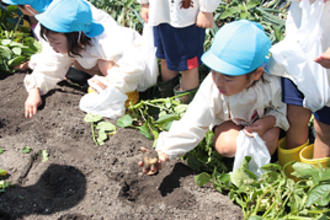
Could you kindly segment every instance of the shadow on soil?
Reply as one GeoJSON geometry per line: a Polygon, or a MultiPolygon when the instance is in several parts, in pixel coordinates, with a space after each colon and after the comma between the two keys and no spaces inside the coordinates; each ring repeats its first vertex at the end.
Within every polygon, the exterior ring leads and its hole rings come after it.
{"type": "MultiPolygon", "coordinates": [[[[38,180],[36,184],[26,187],[22,187],[18,185],[14,185],[6,189],[6,193],[0,194],[0,220],[8,220],[21,219],[24,217],[32,214],[49,215],[55,212],[66,210],[78,204],[84,197],[86,193],[86,179],[82,172],[75,168],[75,167],[64,165],[51,164],[38,180]],[[10,207],[9,204],[16,204],[15,207],[10,207]],[[34,198],[28,201],[24,198],[34,198]]],[[[64,219],[70,219],[69,217],[64,219]]]]}

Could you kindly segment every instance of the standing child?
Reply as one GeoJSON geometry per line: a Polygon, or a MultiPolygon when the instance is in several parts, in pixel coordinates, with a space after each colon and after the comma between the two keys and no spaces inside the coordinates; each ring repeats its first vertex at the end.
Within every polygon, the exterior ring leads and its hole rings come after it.
{"type": "Polygon", "coordinates": [[[286,106],[281,100],[281,86],[279,77],[264,74],[264,69],[271,44],[269,39],[264,32],[260,24],[245,20],[240,20],[224,25],[215,36],[212,46],[202,57],[202,61],[210,68],[211,72],[202,83],[195,97],[188,107],[187,111],[181,120],[173,123],[169,131],[161,133],[157,142],[156,147],[161,163],[167,160],[184,154],[196,147],[209,129],[213,129],[215,133],[214,145],[219,154],[229,157],[234,157],[236,152],[236,140],[240,130],[244,129],[248,133],[256,132],[265,142],[271,155],[276,151],[280,129],[288,130],[288,122],[286,118],[286,106]]]}
{"type": "MultiPolygon", "coordinates": [[[[143,77],[143,75],[147,73],[146,62],[142,53],[142,38],[137,32],[131,29],[119,26],[108,14],[106,19],[106,24],[102,19],[97,19],[100,23],[95,22],[94,16],[101,16],[100,14],[92,15],[90,4],[83,0],[57,0],[52,2],[45,12],[35,16],[41,25],[41,36],[48,42],[55,52],[66,55],[66,59],[62,62],[56,64],[61,66],[65,73],[73,63],[85,69],[96,76],[90,79],[90,83],[98,90],[98,93],[90,94],[86,94],[82,99],[80,103],[81,108],[85,111],[93,113],[97,113],[106,117],[115,118],[123,114],[125,110],[125,102],[128,98],[126,94],[132,92],[136,91],[143,77]]],[[[35,114],[35,107],[41,104],[41,96],[42,92],[47,91],[63,78],[63,74],[58,76],[56,71],[55,74],[39,75],[39,77],[29,78],[26,86],[30,88],[26,106],[26,114],[30,116],[35,114]]],[[[48,61],[40,60],[40,62],[46,62],[44,66],[46,66],[48,61]]],[[[49,71],[51,71],[53,66],[49,64],[49,71]]]]}
{"type": "MultiPolygon", "coordinates": [[[[282,83],[283,97],[283,101],[288,104],[287,113],[290,127],[279,149],[279,161],[282,166],[290,161],[301,161],[317,165],[319,161],[323,166],[330,167],[330,161],[330,73],[329,69],[325,70],[324,68],[330,68],[330,49],[330,25],[329,21],[330,17],[330,1],[294,0],[291,4],[286,23],[286,39],[273,46],[271,50],[273,54],[272,64],[270,69],[272,74],[283,76],[282,83]],[[308,145],[308,125],[312,112],[314,116],[314,127],[316,136],[314,144],[308,145]]],[[[288,173],[292,170],[291,168],[286,172],[288,173]]]]}
{"type": "MultiPolygon", "coordinates": [[[[164,0],[160,1],[150,0],[139,0],[142,5],[141,11],[141,15],[144,21],[153,26],[155,47],[157,48],[156,55],[160,60],[161,68],[161,81],[158,85],[158,89],[161,97],[166,97],[190,91],[193,93],[196,91],[199,84],[199,75],[198,68],[200,64],[200,58],[203,52],[203,47],[205,35],[205,28],[211,28],[213,25],[213,14],[221,0],[164,0]],[[178,85],[179,81],[178,72],[182,73],[180,86],[173,91],[174,87],[178,85]]],[[[192,96],[187,96],[181,100],[186,103],[190,102],[192,96]]]]}

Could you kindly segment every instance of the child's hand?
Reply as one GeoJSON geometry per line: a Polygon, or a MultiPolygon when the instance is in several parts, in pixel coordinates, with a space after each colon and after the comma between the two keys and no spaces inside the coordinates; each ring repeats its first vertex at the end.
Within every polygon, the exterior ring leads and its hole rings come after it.
{"type": "Polygon", "coordinates": [[[273,127],[274,127],[275,121],[275,117],[273,116],[266,116],[266,117],[259,119],[252,124],[252,125],[245,127],[245,131],[251,134],[251,133],[255,132],[258,133],[259,136],[262,137],[266,131],[273,127]]]}
{"type": "Polygon", "coordinates": [[[143,173],[147,175],[153,175],[157,173],[161,168],[161,166],[164,162],[168,160],[168,155],[162,152],[158,151],[148,151],[146,148],[142,147],[141,146],[141,150],[143,153],[143,157],[142,161],[139,161],[138,165],[141,167],[143,167],[143,173]]]}
{"type": "Polygon", "coordinates": [[[103,76],[107,76],[108,72],[108,70],[109,70],[114,67],[118,65],[115,64],[115,62],[108,60],[98,59],[97,62],[97,66],[99,70],[103,75],[103,76]]]}
{"type": "Polygon", "coordinates": [[[143,4],[142,3],[141,8],[140,14],[145,23],[148,23],[149,15],[149,4],[143,4]]]}
{"type": "Polygon", "coordinates": [[[321,65],[325,68],[329,69],[330,67],[330,48],[328,48],[323,54],[318,57],[314,59],[315,62],[320,64],[321,65]]]}
{"type": "Polygon", "coordinates": [[[29,68],[29,61],[27,61],[25,62],[20,64],[14,67],[15,70],[23,71],[27,71],[29,68]]]}
{"type": "Polygon", "coordinates": [[[42,101],[39,89],[38,88],[34,88],[32,89],[31,89],[25,102],[25,118],[31,118],[37,112],[37,108],[42,104],[42,101]]]}
{"type": "Polygon", "coordinates": [[[214,21],[213,18],[213,13],[207,12],[199,12],[196,19],[196,25],[201,28],[213,28],[214,21]]]}

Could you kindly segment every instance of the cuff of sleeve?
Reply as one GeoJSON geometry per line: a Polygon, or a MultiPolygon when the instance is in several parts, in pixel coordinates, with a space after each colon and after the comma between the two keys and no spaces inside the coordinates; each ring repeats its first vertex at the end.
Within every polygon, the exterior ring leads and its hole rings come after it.
{"type": "Polygon", "coordinates": [[[39,88],[40,94],[41,95],[45,94],[45,91],[42,90],[38,85],[38,84],[34,78],[29,75],[27,75],[24,79],[24,85],[27,92],[29,93],[31,89],[35,88],[39,88]]]}
{"type": "Polygon", "coordinates": [[[287,131],[289,128],[289,124],[287,118],[283,115],[277,112],[271,112],[265,115],[271,115],[275,117],[275,123],[274,127],[278,127],[284,130],[285,131],[287,131]]]}
{"type": "Polygon", "coordinates": [[[201,1],[200,4],[200,11],[205,12],[210,12],[208,13],[214,12],[217,8],[219,4],[222,1],[213,1],[213,3],[209,3],[211,2],[208,0],[204,1],[201,1]]]}

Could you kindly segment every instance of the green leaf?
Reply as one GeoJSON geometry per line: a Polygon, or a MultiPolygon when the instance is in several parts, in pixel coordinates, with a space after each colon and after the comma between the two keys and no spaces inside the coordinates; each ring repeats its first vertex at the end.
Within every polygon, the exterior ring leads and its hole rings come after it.
{"type": "Polygon", "coordinates": [[[89,113],[84,117],[84,121],[88,123],[98,122],[98,121],[102,120],[102,116],[94,114],[89,113]]]}
{"type": "Polygon", "coordinates": [[[28,146],[26,146],[22,148],[22,153],[27,154],[31,152],[32,150],[32,148],[28,146]]]}
{"type": "Polygon", "coordinates": [[[248,170],[248,165],[251,159],[251,157],[250,156],[246,156],[242,162],[241,167],[231,173],[231,182],[238,187],[242,186],[244,184],[249,184],[253,182],[256,178],[256,176],[251,173],[252,172],[248,170]]]}
{"type": "Polygon", "coordinates": [[[252,1],[254,0],[247,2],[246,5],[247,9],[249,10],[259,5],[261,3],[259,2],[261,1],[257,0],[252,1]]]}
{"type": "Polygon", "coordinates": [[[19,56],[17,57],[16,57],[8,61],[8,65],[11,67],[14,67],[20,64],[27,59],[23,56],[19,56]]]}
{"type": "Polygon", "coordinates": [[[8,48],[0,45],[0,54],[2,58],[10,59],[12,55],[12,51],[8,48]]]}
{"type": "Polygon", "coordinates": [[[133,118],[129,115],[127,114],[123,116],[117,120],[117,126],[123,128],[129,127],[132,126],[133,122],[133,118]]]}
{"type": "Polygon", "coordinates": [[[178,114],[181,114],[186,112],[188,105],[186,104],[181,104],[179,105],[174,108],[174,112],[178,114]]]}
{"type": "Polygon", "coordinates": [[[108,137],[104,130],[100,130],[98,134],[97,142],[101,145],[104,145],[105,143],[105,139],[106,141],[108,137]]]}
{"type": "Polygon", "coordinates": [[[1,169],[0,170],[0,176],[6,176],[8,173],[8,171],[1,169]]]}
{"type": "Polygon", "coordinates": [[[311,177],[316,173],[318,173],[318,168],[313,165],[305,163],[297,162],[292,165],[294,172],[292,172],[292,176],[293,175],[299,178],[306,178],[311,177]]]}
{"type": "Polygon", "coordinates": [[[13,47],[15,48],[12,48],[13,53],[16,55],[21,55],[22,51],[22,49],[18,47],[13,47]]]}
{"type": "Polygon", "coordinates": [[[251,216],[247,219],[250,220],[262,220],[264,219],[260,216],[251,216]]]}
{"type": "Polygon", "coordinates": [[[171,121],[176,120],[178,119],[178,115],[177,114],[173,114],[173,113],[171,114],[161,115],[155,123],[159,124],[166,123],[171,121]]]}
{"type": "Polygon", "coordinates": [[[194,175],[194,179],[197,185],[200,187],[208,183],[211,179],[211,175],[205,172],[203,172],[199,174],[195,176],[194,175]]]}
{"type": "Polygon", "coordinates": [[[12,41],[9,39],[5,39],[1,41],[1,44],[5,46],[10,45],[12,41]]]}
{"type": "Polygon", "coordinates": [[[330,184],[321,184],[323,185],[319,185],[314,188],[308,193],[307,206],[307,207],[311,207],[313,205],[323,206],[327,206],[329,204],[330,200],[330,184]]]}
{"type": "Polygon", "coordinates": [[[148,125],[148,122],[145,122],[142,126],[138,127],[138,128],[143,135],[147,138],[151,140],[153,139],[153,137],[150,133],[148,125]]]}
{"type": "Polygon", "coordinates": [[[2,154],[4,152],[3,148],[0,147],[0,154],[2,154]]]}
{"type": "Polygon", "coordinates": [[[48,161],[49,157],[49,156],[48,152],[44,149],[45,150],[41,150],[42,162],[44,162],[48,161]]]}
{"type": "Polygon", "coordinates": [[[101,121],[103,122],[99,122],[96,127],[96,129],[106,131],[111,132],[116,130],[116,126],[114,125],[110,122],[101,121]]]}

